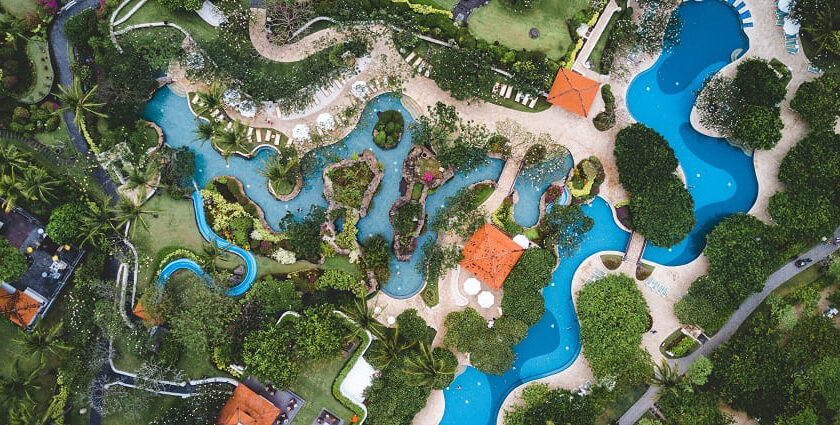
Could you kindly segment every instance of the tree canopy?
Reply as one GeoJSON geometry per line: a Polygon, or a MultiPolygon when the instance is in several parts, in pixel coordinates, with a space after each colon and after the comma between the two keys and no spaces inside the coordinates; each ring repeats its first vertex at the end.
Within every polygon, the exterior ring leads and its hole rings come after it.
{"type": "Polygon", "coordinates": [[[0,236],[0,281],[10,282],[18,280],[24,274],[28,268],[28,264],[25,255],[15,248],[11,246],[9,240],[4,237],[0,236]]]}

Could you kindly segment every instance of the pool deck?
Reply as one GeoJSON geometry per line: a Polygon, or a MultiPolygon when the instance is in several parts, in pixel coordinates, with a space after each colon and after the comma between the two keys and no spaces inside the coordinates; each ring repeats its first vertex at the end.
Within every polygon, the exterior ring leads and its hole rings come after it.
{"type": "MultiPolygon", "coordinates": [[[[623,72],[616,72],[609,82],[616,97],[617,124],[607,132],[596,131],[591,121],[559,108],[553,108],[537,113],[521,112],[481,101],[456,101],[429,79],[419,75],[399,56],[389,37],[375,36],[370,57],[377,58],[353,80],[365,81],[385,76],[399,78],[403,92],[415,110],[423,110],[439,101],[455,106],[463,118],[493,128],[502,120],[510,119],[521,124],[524,130],[539,133],[547,132],[569,149],[575,158],[584,158],[594,154],[602,160],[606,175],[600,194],[610,205],[628,198],[618,181],[613,152],[616,131],[634,121],[626,109],[625,94],[632,78],[652,65],[656,57],[642,57],[623,72]]],[[[781,28],[775,25],[774,5],[753,0],[744,0],[753,15],[754,27],[747,32],[751,44],[746,57],[778,58],[792,69],[793,78],[788,87],[788,95],[782,103],[783,137],[776,149],[756,153],[754,161],[759,184],[758,199],[749,212],[766,221],[768,200],[781,186],[777,178],[778,167],[784,154],[807,132],[807,126],[790,108],[789,103],[800,83],[816,76],[807,72],[808,62],[803,53],[792,55],[786,52],[781,28]]],[[[657,362],[660,357],[658,345],[679,323],[673,313],[673,306],[686,291],[693,280],[707,271],[708,263],[703,255],[683,266],[671,267],[657,266],[650,278],[670,289],[666,296],[660,296],[643,282],[637,282],[649,305],[657,334],[648,333],[643,336],[643,345],[657,362]]],[[[440,304],[432,308],[425,305],[419,296],[397,301],[382,293],[371,302],[384,307],[381,319],[396,315],[408,308],[413,308],[436,329],[443,330],[443,320],[448,312],[463,310],[463,294],[459,291],[465,272],[454,278],[451,270],[439,282],[440,304]]],[[[277,120],[275,116],[258,115],[252,119],[241,117],[233,110],[229,114],[251,126],[272,127],[289,135],[295,125],[304,124],[314,128],[317,114],[324,111],[336,113],[361,101],[349,94],[349,82],[330,103],[292,120],[277,120]]],[[[562,372],[537,380],[559,387],[574,389],[592,378],[586,359],[580,355],[571,366],[562,372]]],[[[259,50],[275,60],[289,60],[305,50],[304,44],[315,46],[325,34],[315,33],[291,45],[259,50]]],[[[414,424],[438,423],[442,417],[445,403],[442,391],[433,391],[426,406],[414,419],[414,424]]],[[[597,254],[583,263],[575,275],[572,291],[574,296],[595,268],[603,267],[597,254]]],[[[174,69],[173,74],[177,85],[188,91],[202,88],[184,80],[182,70],[174,69]]],[[[520,386],[505,398],[502,411],[517,400],[524,386],[520,386]]],[[[603,100],[598,96],[590,113],[590,118],[604,109],[603,100]]],[[[625,264],[617,270],[634,276],[635,264],[625,264]]],[[[351,130],[355,123],[351,121],[333,137],[340,138],[351,130]]],[[[733,75],[737,62],[723,68],[722,75],[733,75]]],[[[489,318],[496,313],[495,308],[477,310],[489,318]]],[[[375,26],[370,26],[359,30],[380,32],[385,29],[375,26]]],[[[514,143],[515,156],[528,147],[514,143]]],[[[459,362],[466,365],[467,357],[458,354],[459,362]]],[[[435,343],[441,343],[443,333],[439,331],[435,343]]]]}

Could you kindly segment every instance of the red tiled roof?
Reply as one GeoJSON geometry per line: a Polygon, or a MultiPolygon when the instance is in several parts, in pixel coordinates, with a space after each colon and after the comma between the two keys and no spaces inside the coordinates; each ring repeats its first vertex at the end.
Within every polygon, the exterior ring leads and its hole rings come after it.
{"type": "Polygon", "coordinates": [[[218,417],[217,425],[272,425],[281,412],[281,410],[240,382],[234,391],[232,396],[221,410],[218,417]]]}
{"type": "Polygon", "coordinates": [[[561,67],[557,74],[555,80],[547,97],[547,101],[582,116],[586,117],[593,103],[598,91],[599,83],[588,78],[578,73],[561,67]]]}
{"type": "Polygon", "coordinates": [[[33,321],[36,315],[42,306],[42,303],[26,294],[22,291],[17,291],[13,293],[8,291],[4,288],[0,287],[0,310],[2,314],[14,323],[23,328],[27,328],[33,321]]]}
{"type": "Polygon", "coordinates": [[[500,289],[505,279],[525,250],[499,229],[490,223],[486,223],[473,234],[462,251],[463,257],[459,264],[475,275],[480,280],[495,290],[500,289]]]}

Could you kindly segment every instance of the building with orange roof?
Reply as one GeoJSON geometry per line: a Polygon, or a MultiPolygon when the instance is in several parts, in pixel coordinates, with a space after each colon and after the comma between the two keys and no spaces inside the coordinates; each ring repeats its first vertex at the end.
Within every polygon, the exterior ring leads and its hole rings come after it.
{"type": "Polygon", "coordinates": [[[557,74],[554,82],[547,97],[547,101],[579,115],[586,117],[597,95],[600,84],[576,72],[561,67],[557,74]]]}
{"type": "Polygon", "coordinates": [[[17,325],[23,328],[27,328],[32,325],[44,304],[44,300],[40,300],[37,294],[24,291],[20,291],[5,283],[0,286],[0,313],[17,325]]]}
{"type": "Polygon", "coordinates": [[[218,425],[273,425],[282,411],[272,403],[255,392],[243,383],[239,383],[235,389],[231,397],[220,411],[217,422],[218,425]]]}
{"type": "Polygon", "coordinates": [[[473,274],[479,279],[494,290],[500,289],[507,276],[523,253],[524,249],[507,235],[491,223],[486,223],[470,237],[462,252],[464,258],[458,263],[473,274]]]}

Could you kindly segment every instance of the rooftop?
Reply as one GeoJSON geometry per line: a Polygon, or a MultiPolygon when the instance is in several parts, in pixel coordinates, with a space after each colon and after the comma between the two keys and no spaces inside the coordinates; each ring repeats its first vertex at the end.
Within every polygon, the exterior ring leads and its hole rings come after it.
{"type": "Polygon", "coordinates": [[[557,74],[554,82],[547,97],[547,101],[579,115],[586,117],[598,93],[599,83],[588,78],[578,73],[561,67],[557,74]]]}
{"type": "Polygon", "coordinates": [[[459,264],[472,273],[485,284],[495,290],[500,289],[504,281],[524,251],[524,249],[515,242],[507,235],[491,223],[486,223],[473,234],[462,251],[464,257],[459,264]]]}

